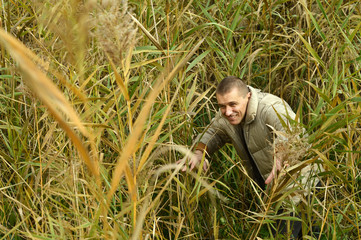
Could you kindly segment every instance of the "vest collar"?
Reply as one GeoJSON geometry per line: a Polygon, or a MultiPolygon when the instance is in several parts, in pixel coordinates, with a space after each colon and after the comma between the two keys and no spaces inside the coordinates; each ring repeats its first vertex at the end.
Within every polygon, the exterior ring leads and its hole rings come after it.
{"type": "Polygon", "coordinates": [[[258,92],[260,92],[260,90],[258,89],[256,89],[250,86],[248,86],[250,90],[251,94],[251,96],[248,103],[247,110],[245,118],[245,124],[249,124],[254,121],[254,120],[256,117],[256,115],[258,107],[258,92]]]}

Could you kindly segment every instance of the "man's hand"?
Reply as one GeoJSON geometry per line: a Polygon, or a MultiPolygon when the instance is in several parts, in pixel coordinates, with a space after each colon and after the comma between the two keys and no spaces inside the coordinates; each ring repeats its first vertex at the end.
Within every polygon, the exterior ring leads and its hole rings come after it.
{"type": "MultiPolygon", "coordinates": [[[[203,156],[203,151],[199,150],[196,150],[194,154],[191,154],[191,156],[188,156],[178,161],[177,162],[177,163],[181,163],[182,162],[187,158],[188,158],[189,170],[192,170],[200,164],[202,160],[203,156]]],[[[204,159],[203,166],[203,170],[206,171],[207,171],[209,164],[208,160],[206,159],[204,159]]],[[[182,171],[186,171],[187,170],[187,166],[186,164],[182,170],[182,171]]],[[[187,162],[184,163],[187,164],[187,162]]]]}
{"type": "Polygon", "coordinates": [[[272,170],[270,174],[267,179],[266,178],[265,184],[270,184],[276,175],[276,173],[282,169],[282,160],[279,158],[277,158],[272,170]]]}

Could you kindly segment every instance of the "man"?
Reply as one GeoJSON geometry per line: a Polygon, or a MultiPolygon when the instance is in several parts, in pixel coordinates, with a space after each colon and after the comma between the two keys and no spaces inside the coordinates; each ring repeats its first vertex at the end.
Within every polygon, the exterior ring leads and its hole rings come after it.
{"type": "MultiPolygon", "coordinates": [[[[223,79],[216,88],[216,97],[220,110],[210,124],[204,133],[197,137],[197,143],[194,154],[189,160],[190,170],[200,164],[205,153],[210,155],[227,143],[233,144],[249,176],[264,190],[266,185],[272,183],[277,171],[281,170],[283,164],[281,159],[275,159],[273,152],[274,152],[272,144],[277,138],[275,132],[284,132],[290,125],[290,119],[295,119],[295,114],[287,103],[278,97],[267,93],[263,93],[259,90],[246,85],[240,78],[230,76],[223,79]]],[[[294,224],[292,231],[294,236],[298,235],[301,229],[301,223],[299,222],[294,224]]],[[[205,171],[208,167],[208,161],[204,161],[203,168],[205,171]]]]}

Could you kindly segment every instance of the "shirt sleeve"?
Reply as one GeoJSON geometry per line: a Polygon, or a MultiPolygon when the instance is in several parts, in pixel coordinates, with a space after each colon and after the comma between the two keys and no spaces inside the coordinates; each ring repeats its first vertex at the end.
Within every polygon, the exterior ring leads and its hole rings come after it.
{"type": "Polygon", "coordinates": [[[210,155],[217,151],[218,150],[225,144],[230,142],[230,139],[226,133],[223,126],[222,125],[222,120],[220,116],[218,114],[212,121],[205,130],[204,132],[197,136],[196,140],[195,140],[197,143],[195,147],[196,150],[206,151],[206,153],[210,155]]]}

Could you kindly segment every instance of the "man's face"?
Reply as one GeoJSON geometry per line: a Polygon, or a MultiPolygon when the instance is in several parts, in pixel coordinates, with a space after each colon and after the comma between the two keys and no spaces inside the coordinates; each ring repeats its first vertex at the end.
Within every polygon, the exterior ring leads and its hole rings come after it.
{"type": "Polygon", "coordinates": [[[216,94],[217,102],[218,100],[218,105],[221,111],[221,112],[228,121],[233,125],[238,125],[243,119],[245,115],[247,109],[247,105],[251,94],[250,92],[245,96],[242,97],[237,88],[235,88],[230,91],[222,95],[220,94],[216,94]]]}

